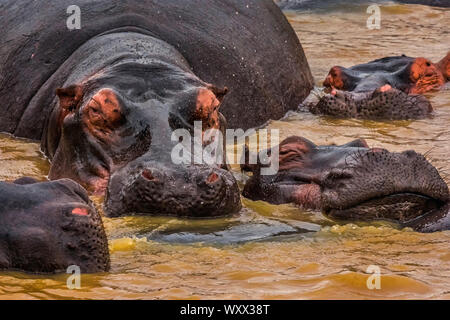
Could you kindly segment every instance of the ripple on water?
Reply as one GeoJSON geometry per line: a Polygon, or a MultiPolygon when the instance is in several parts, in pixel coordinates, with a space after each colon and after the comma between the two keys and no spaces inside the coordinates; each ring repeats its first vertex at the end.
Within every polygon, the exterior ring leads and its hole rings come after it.
{"type": "MultiPolygon", "coordinates": [[[[244,208],[241,216],[209,220],[189,220],[170,217],[129,217],[104,220],[110,242],[112,269],[110,273],[82,276],[82,289],[69,291],[66,287],[67,275],[39,276],[13,272],[0,272],[0,299],[108,298],[142,299],[251,299],[408,298],[450,298],[448,291],[450,283],[450,232],[420,234],[407,229],[401,231],[386,223],[360,224],[336,224],[317,212],[304,211],[290,205],[276,206],[244,199],[244,208]],[[369,275],[365,272],[370,264],[381,268],[381,290],[368,290],[366,284],[369,275]]],[[[450,36],[448,32],[449,10],[410,5],[382,5],[382,26],[380,30],[368,30],[365,26],[366,19],[365,6],[352,5],[329,13],[324,12],[288,13],[288,17],[301,40],[318,86],[332,65],[350,66],[384,56],[404,53],[413,56],[425,56],[437,62],[449,49],[450,36]]],[[[450,169],[450,128],[450,90],[428,95],[436,109],[432,118],[416,121],[379,122],[355,120],[337,120],[304,113],[294,113],[284,121],[272,121],[268,127],[279,129],[282,138],[292,135],[301,135],[319,144],[342,144],[356,138],[365,138],[370,145],[396,151],[414,149],[423,153],[429,151],[428,158],[443,171],[450,169]]],[[[38,144],[0,134],[0,179],[14,180],[22,174],[44,179],[48,171],[48,162],[40,154],[38,144]]],[[[94,197],[94,201],[100,210],[102,198],[94,197]]],[[[235,172],[242,184],[242,176],[235,172]]]]}

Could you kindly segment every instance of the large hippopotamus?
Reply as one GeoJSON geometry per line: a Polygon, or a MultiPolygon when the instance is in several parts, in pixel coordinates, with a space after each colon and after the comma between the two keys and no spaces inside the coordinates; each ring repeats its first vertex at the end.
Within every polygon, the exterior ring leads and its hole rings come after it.
{"type": "Polygon", "coordinates": [[[319,209],[331,218],[349,221],[360,220],[364,221],[381,220],[395,221],[404,227],[411,227],[418,231],[427,232],[450,229],[450,218],[449,207],[450,199],[448,187],[435,168],[421,155],[413,151],[407,151],[400,153],[392,153],[384,149],[376,148],[369,148],[366,142],[360,139],[341,146],[318,146],[306,139],[298,136],[292,136],[279,143],[279,172],[273,175],[261,175],[261,164],[247,164],[241,166],[244,171],[252,171],[253,174],[244,187],[243,195],[253,200],[263,200],[274,204],[293,203],[308,209],[319,209]]]}
{"type": "Polygon", "coordinates": [[[170,155],[177,141],[172,141],[172,133],[179,128],[194,132],[194,121],[202,121],[202,134],[211,129],[223,129],[227,126],[247,128],[262,124],[269,119],[282,117],[288,110],[293,109],[307,96],[313,85],[313,79],[299,41],[283,14],[271,0],[212,0],[207,2],[200,0],[145,0],[113,1],[63,0],[59,1],[5,0],[0,5],[0,44],[0,130],[22,137],[41,140],[42,149],[51,161],[50,179],[71,178],[93,193],[106,194],[106,214],[112,216],[134,213],[194,216],[216,216],[234,213],[240,210],[240,195],[235,179],[223,166],[196,164],[175,164],[170,155]],[[67,9],[75,4],[80,10],[81,29],[68,30],[66,22],[70,17],[67,9]]]}
{"type": "Polygon", "coordinates": [[[440,89],[450,78],[450,51],[441,61],[434,63],[423,57],[415,58],[404,56],[397,56],[387,57],[347,68],[339,66],[332,67],[323,83],[331,92],[317,95],[313,94],[300,105],[309,109],[312,113],[330,115],[343,118],[384,119],[390,120],[411,119],[419,119],[428,116],[433,110],[429,100],[421,94],[434,90],[440,89]]]}
{"type": "Polygon", "coordinates": [[[90,201],[86,192],[80,185],[68,179],[49,182],[38,182],[30,178],[22,178],[12,183],[0,182],[0,270],[18,270],[39,273],[65,272],[70,265],[79,266],[81,273],[90,273],[108,271],[110,266],[108,244],[103,226],[102,220],[90,201]]]}

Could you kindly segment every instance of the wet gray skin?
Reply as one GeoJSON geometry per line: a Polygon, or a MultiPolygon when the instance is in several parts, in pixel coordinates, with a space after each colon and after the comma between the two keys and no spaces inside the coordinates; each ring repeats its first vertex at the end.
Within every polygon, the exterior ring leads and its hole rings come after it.
{"type": "Polygon", "coordinates": [[[379,89],[368,92],[351,92],[336,90],[334,94],[328,93],[319,93],[315,91],[301,104],[300,109],[305,109],[314,114],[319,114],[332,116],[338,118],[356,118],[372,120],[396,120],[419,119],[427,117],[432,113],[433,109],[427,98],[421,95],[410,95],[393,88],[384,92],[379,89]]]}
{"type": "Polygon", "coordinates": [[[423,95],[409,95],[396,89],[392,89],[386,92],[382,92],[378,90],[366,93],[351,93],[343,91],[337,91],[336,95],[328,94],[321,98],[318,104],[312,107],[310,111],[315,114],[326,114],[332,116],[343,118],[357,118],[377,120],[382,119],[394,120],[415,119],[420,119],[429,116],[433,109],[430,102],[423,95]]]}
{"type": "Polygon", "coordinates": [[[22,178],[13,183],[0,182],[0,270],[17,270],[38,273],[47,273],[66,272],[68,267],[74,265],[79,267],[82,273],[92,273],[108,271],[110,266],[108,243],[101,218],[89,199],[87,193],[80,185],[68,179],[49,182],[38,182],[30,178],[22,178]]]}
{"type": "Polygon", "coordinates": [[[263,200],[274,204],[287,203],[294,203],[305,208],[319,209],[332,219],[348,221],[361,221],[388,220],[423,232],[450,229],[450,222],[448,217],[449,189],[437,170],[422,155],[410,150],[399,153],[393,153],[384,149],[368,148],[364,140],[357,140],[342,146],[318,146],[303,138],[294,136],[286,139],[280,145],[280,171],[275,175],[264,176],[260,174],[261,165],[244,165],[243,169],[254,173],[244,188],[243,195],[253,200],[263,200]]]}

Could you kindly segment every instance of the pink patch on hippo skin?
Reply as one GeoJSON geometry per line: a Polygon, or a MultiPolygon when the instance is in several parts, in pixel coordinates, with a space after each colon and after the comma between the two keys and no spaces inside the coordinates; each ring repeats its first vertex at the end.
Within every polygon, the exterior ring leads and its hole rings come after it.
{"type": "Polygon", "coordinates": [[[215,182],[219,179],[219,176],[215,173],[214,172],[210,174],[206,180],[206,182],[211,184],[215,182]]]}
{"type": "Polygon", "coordinates": [[[380,92],[385,92],[390,90],[393,88],[388,84],[386,84],[379,88],[380,92]]]}
{"type": "Polygon", "coordinates": [[[87,216],[88,214],[88,209],[84,208],[76,208],[72,210],[72,214],[83,216],[87,216]]]}

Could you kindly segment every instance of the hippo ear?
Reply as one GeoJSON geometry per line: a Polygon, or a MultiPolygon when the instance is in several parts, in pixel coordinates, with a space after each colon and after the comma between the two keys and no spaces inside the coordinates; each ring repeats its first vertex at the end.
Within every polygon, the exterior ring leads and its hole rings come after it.
{"type": "Polygon", "coordinates": [[[224,97],[228,92],[229,90],[227,87],[219,88],[217,86],[210,84],[207,88],[212,91],[218,100],[219,102],[223,102],[222,101],[224,97]]]}
{"type": "Polygon", "coordinates": [[[60,88],[56,89],[56,94],[59,98],[60,106],[63,110],[70,111],[70,112],[74,111],[76,107],[82,98],[83,94],[82,86],[78,85],[71,85],[71,86],[64,88],[60,88]]]}

